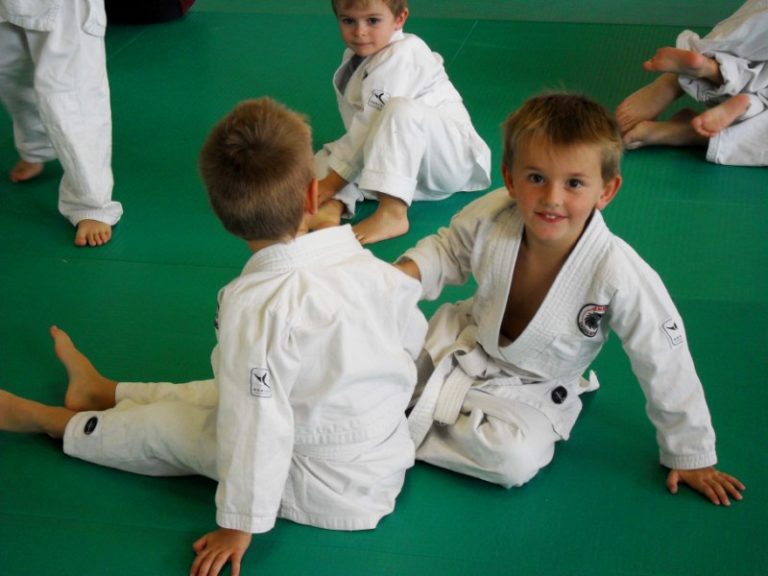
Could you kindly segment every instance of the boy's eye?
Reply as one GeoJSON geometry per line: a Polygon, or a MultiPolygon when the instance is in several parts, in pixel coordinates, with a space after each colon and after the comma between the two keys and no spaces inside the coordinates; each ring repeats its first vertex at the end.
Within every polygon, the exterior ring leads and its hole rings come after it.
{"type": "Polygon", "coordinates": [[[341,23],[347,26],[353,25],[354,24],[354,20],[351,18],[345,17],[340,18],[340,20],[341,23]]]}
{"type": "Polygon", "coordinates": [[[374,26],[380,23],[381,19],[377,17],[372,17],[367,19],[367,23],[372,26],[374,26]]]}
{"type": "Polygon", "coordinates": [[[543,182],[544,179],[542,175],[534,173],[530,174],[529,174],[527,178],[529,182],[536,184],[543,182]]]}
{"type": "Polygon", "coordinates": [[[579,189],[583,187],[585,183],[581,180],[577,179],[571,179],[569,180],[568,181],[568,187],[572,189],[579,189]]]}

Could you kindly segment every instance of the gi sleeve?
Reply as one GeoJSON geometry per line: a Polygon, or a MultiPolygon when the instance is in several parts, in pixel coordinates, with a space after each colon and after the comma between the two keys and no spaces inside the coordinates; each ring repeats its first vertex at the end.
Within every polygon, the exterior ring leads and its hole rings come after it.
{"type": "Polygon", "coordinates": [[[619,249],[624,251],[629,267],[610,305],[608,314],[611,329],[619,336],[646,398],[646,413],[655,427],[662,465],[676,469],[692,469],[710,466],[716,464],[715,436],[701,383],[698,376],[687,344],[683,322],[671,298],[658,275],[626,244],[621,243],[619,249]]]}
{"type": "Polygon", "coordinates": [[[421,278],[423,299],[434,300],[438,298],[446,285],[462,285],[467,282],[473,269],[473,263],[478,255],[474,250],[484,244],[481,238],[493,214],[488,211],[488,200],[494,200],[490,194],[469,204],[453,217],[448,227],[440,228],[436,234],[427,237],[418,242],[416,246],[405,252],[398,260],[410,259],[418,266],[421,278]]]}
{"type": "Polygon", "coordinates": [[[218,344],[215,352],[214,371],[219,391],[219,404],[217,418],[217,467],[219,482],[216,497],[218,526],[254,533],[269,531],[275,523],[291,461],[294,439],[293,412],[289,401],[290,393],[299,370],[299,359],[291,338],[288,318],[260,303],[254,303],[252,298],[229,297],[225,288],[221,297],[218,316],[218,344]]]}

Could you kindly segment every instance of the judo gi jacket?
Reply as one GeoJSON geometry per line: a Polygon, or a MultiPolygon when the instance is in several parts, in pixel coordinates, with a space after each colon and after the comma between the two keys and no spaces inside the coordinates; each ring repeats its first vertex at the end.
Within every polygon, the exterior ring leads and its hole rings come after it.
{"type": "Polygon", "coordinates": [[[66,453],[106,465],[148,474],[204,474],[219,481],[216,499],[218,526],[256,533],[271,529],[277,517],[331,529],[353,530],[374,528],[381,517],[392,511],[407,470],[414,462],[414,448],[404,414],[417,380],[414,359],[422,349],[427,323],[417,306],[421,290],[417,282],[361,247],[349,226],[322,230],[255,252],[238,277],[220,291],[217,319],[218,343],[211,356],[215,380],[183,384],[119,383],[116,408],[102,413],[85,412],[72,419],[65,432],[66,453]]]}
{"type": "Polygon", "coordinates": [[[490,183],[490,149],[475,130],[459,93],[448,78],[440,55],[435,53],[417,36],[397,31],[388,46],[361,61],[350,49],[345,50],[341,65],[334,75],[333,84],[346,133],[336,141],[326,144],[316,157],[318,175],[321,179],[329,168],[353,184],[341,200],[350,208],[365,195],[369,191],[382,192],[399,198],[408,204],[413,200],[438,200],[458,191],[484,190],[490,183]]]}
{"type": "MultiPolygon", "coordinates": [[[[444,304],[431,320],[425,348],[435,369],[424,379],[426,383],[408,421],[417,446],[417,459],[436,449],[429,447],[431,436],[475,414],[473,434],[482,434],[483,422],[496,424],[512,419],[519,407],[536,418],[541,434],[555,433],[552,440],[567,439],[581,409],[580,393],[597,387],[596,377],[582,378],[613,330],[619,336],[647,400],[646,411],[656,430],[661,463],[671,468],[684,469],[706,467],[716,463],[715,438],[703,392],[687,345],[683,323],[668,293],[658,276],[629,245],[609,232],[599,211],[595,211],[530,324],[514,341],[505,340],[500,331],[524,226],[515,204],[503,188],[475,200],[453,218],[450,226],[423,240],[403,255],[419,265],[424,298],[435,299],[446,284],[463,284],[472,273],[478,285],[474,298],[457,304],[444,304]]],[[[492,470],[476,470],[479,460],[491,460],[509,448],[494,438],[498,431],[475,443],[469,463],[462,447],[452,456],[452,443],[444,437],[433,459],[444,466],[506,485],[517,485],[533,476],[535,469],[516,482],[492,470]],[[483,459],[482,451],[493,455],[483,459]]],[[[546,465],[551,455],[541,458],[534,455],[533,461],[546,465]]],[[[528,430],[528,436],[536,436],[535,430],[528,430]]],[[[552,452],[552,445],[541,449],[552,452]]]]}

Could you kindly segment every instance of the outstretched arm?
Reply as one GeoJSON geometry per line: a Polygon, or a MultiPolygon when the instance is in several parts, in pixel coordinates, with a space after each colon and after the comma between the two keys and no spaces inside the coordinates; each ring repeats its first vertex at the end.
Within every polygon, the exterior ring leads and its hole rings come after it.
{"type": "Polygon", "coordinates": [[[743,498],[741,491],[745,490],[745,486],[735,477],[717,470],[713,466],[699,469],[685,470],[672,469],[668,475],[666,484],[671,494],[676,494],[680,481],[707,497],[713,504],[730,506],[729,495],[737,501],[743,498]]]}
{"type": "Polygon", "coordinates": [[[421,280],[421,275],[418,266],[414,261],[407,258],[402,258],[395,263],[394,262],[394,266],[399,269],[407,275],[419,281],[421,280]]]}
{"type": "Polygon", "coordinates": [[[227,562],[231,562],[231,576],[239,576],[241,561],[251,541],[252,536],[250,533],[229,529],[221,528],[204,536],[193,543],[193,548],[196,553],[196,557],[190,572],[190,576],[217,576],[227,562]]]}

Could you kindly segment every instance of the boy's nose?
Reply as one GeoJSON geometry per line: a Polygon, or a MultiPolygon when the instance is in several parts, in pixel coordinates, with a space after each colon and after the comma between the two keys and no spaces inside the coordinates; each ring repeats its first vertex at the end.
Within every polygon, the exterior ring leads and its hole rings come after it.
{"type": "Polygon", "coordinates": [[[563,192],[561,188],[556,184],[548,184],[546,187],[542,196],[542,203],[547,206],[559,206],[562,202],[562,198],[563,192]]]}

